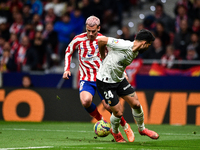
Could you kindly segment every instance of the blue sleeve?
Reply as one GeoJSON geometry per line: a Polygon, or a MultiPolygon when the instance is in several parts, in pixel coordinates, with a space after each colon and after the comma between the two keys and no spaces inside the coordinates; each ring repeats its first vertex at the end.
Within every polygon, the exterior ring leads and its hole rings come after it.
{"type": "Polygon", "coordinates": [[[41,1],[37,0],[38,1],[34,1],[36,2],[32,4],[32,9],[33,13],[37,13],[38,14],[41,16],[43,12],[43,3],[42,5],[41,1]]]}
{"type": "Polygon", "coordinates": [[[57,22],[59,23],[55,23],[54,27],[54,31],[59,32],[63,34],[68,35],[72,33],[74,29],[74,28],[72,24],[65,24],[61,23],[57,22]]]}

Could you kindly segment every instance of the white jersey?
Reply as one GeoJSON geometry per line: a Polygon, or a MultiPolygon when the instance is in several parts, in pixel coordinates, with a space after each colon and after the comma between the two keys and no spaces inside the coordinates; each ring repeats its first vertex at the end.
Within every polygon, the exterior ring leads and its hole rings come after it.
{"type": "Polygon", "coordinates": [[[125,78],[124,73],[125,68],[129,65],[138,54],[138,50],[137,52],[133,52],[132,49],[134,42],[133,42],[126,40],[113,38],[109,37],[107,43],[108,53],[104,60],[103,60],[99,70],[97,74],[97,79],[107,83],[116,83],[121,81],[125,78]]]}

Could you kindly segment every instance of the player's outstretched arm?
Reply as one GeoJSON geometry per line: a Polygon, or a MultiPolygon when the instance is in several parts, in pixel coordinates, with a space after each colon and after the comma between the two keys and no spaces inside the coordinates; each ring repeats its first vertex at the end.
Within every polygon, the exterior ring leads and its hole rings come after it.
{"type": "Polygon", "coordinates": [[[102,37],[98,39],[98,44],[99,50],[101,57],[102,60],[103,58],[104,60],[105,56],[106,45],[108,41],[108,37],[102,37]]]}
{"type": "Polygon", "coordinates": [[[69,71],[65,71],[63,74],[63,79],[69,79],[69,76],[71,76],[71,72],[69,71]]]}

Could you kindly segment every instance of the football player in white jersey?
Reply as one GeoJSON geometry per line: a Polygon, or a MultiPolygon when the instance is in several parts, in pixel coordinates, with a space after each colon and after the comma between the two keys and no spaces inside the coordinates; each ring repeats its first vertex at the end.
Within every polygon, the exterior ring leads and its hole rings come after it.
{"type": "MultiPolygon", "coordinates": [[[[102,116],[97,109],[96,105],[92,102],[94,94],[97,91],[100,97],[105,108],[109,111],[111,111],[109,105],[106,104],[105,101],[97,89],[96,84],[96,76],[101,63],[100,52],[99,54],[98,43],[98,38],[103,36],[103,35],[99,33],[100,29],[100,19],[94,16],[91,16],[87,18],[86,23],[86,32],[76,36],[74,38],[69,45],[66,50],[65,55],[65,66],[63,76],[64,79],[69,79],[69,76],[71,76],[70,68],[71,58],[73,53],[77,48],[78,50],[79,58],[80,86],[79,90],[80,96],[80,100],[82,104],[85,109],[90,115],[98,120],[102,120],[102,116]]],[[[120,123],[126,134],[129,141],[129,142],[133,142],[134,140],[134,134],[132,130],[129,125],[122,116],[120,123]]]]}
{"type": "Polygon", "coordinates": [[[129,65],[138,54],[146,51],[155,39],[155,38],[150,31],[143,29],[138,32],[133,42],[131,41],[109,37],[100,37],[98,40],[99,49],[101,56],[103,60],[99,70],[97,74],[97,78],[96,83],[99,91],[104,98],[107,104],[109,104],[112,111],[113,112],[110,118],[111,124],[111,132],[114,137],[116,142],[126,142],[119,130],[119,124],[121,117],[123,114],[123,108],[119,101],[118,96],[124,99],[130,106],[132,110],[132,114],[134,118],[137,123],[139,133],[142,135],[146,135],[153,139],[158,139],[159,135],[155,132],[144,127],[144,116],[142,106],[141,106],[136,93],[132,87],[125,78],[124,73],[125,68],[129,65]],[[106,46],[108,49],[108,53],[105,57],[105,50],[106,46]]]}

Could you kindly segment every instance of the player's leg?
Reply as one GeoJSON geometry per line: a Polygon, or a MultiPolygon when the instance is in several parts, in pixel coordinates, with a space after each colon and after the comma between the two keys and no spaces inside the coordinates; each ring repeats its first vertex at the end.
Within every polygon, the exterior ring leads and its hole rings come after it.
{"type": "Polygon", "coordinates": [[[119,127],[121,119],[121,117],[123,114],[123,109],[120,103],[121,102],[117,102],[119,103],[114,106],[112,106],[110,107],[113,113],[112,114],[110,118],[111,125],[111,129],[110,131],[113,136],[114,137],[116,142],[126,142],[126,141],[123,137],[120,131],[119,132],[119,127]]]}
{"type": "Polygon", "coordinates": [[[144,120],[144,115],[143,111],[142,106],[141,106],[137,96],[136,92],[133,93],[126,96],[123,96],[123,97],[128,103],[131,107],[132,111],[133,118],[134,118],[137,124],[139,133],[142,135],[146,135],[153,139],[158,139],[159,137],[159,135],[155,132],[146,128],[145,129],[144,120]]]}
{"type": "MultiPolygon", "coordinates": [[[[123,98],[122,94],[123,95],[127,95],[135,91],[134,90],[133,87],[132,89],[130,83],[125,79],[121,82],[120,83],[117,89],[117,94],[121,97],[119,98],[123,98]]],[[[131,128],[129,124],[128,124],[126,121],[124,125],[122,125],[122,127],[127,137],[129,142],[134,142],[135,138],[134,133],[131,128]]]]}
{"type": "Polygon", "coordinates": [[[105,109],[111,113],[112,113],[112,110],[111,110],[109,105],[106,103],[104,99],[101,100],[101,101],[105,109]]]}
{"type": "Polygon", "coordinates": [[[111,111],[113,112],[110,118],[111,126],[111,127],[110,131],[113,136],[114,137],[116,142],[126,142],[126,141],[123,137],[119,130],[119,128],[121,117],[123,114],[123,108],[119,102],[118,96],[116,92],[116,91],[108,89],[113,86],[112,85],[112,84],[105,83],[99,80],[97,80],[96,83],[98,89],[101,94],[104,98],[107,104],[111,105],[110,106],[111,111]]]}
{"type": "Polygon", "coordinates": [[[90,82],[84,81],[80,81],[80,86],[79,90],[80,94],[80,100],[82,104],[85,109],[90,115],[91,116],[98,120],[101,120],[102,118],[102,116],[97,109],[96,105],[92,102],[93,98],[94,93],[95,95],[95,89],[88,83],[90,82]]]}
{"type": "MultiPolygon", "coordinates": [[[[111,111],[110,107],[106,102],[98,90],[97,88],[97,92],[100,98],[105,109],[111,113],[112,115],[112,109],[111,111]]],[[[128,125],[126,121],[122,115],[120,123],[123,129],[126,128],[127,128],[128,125]]]]}

